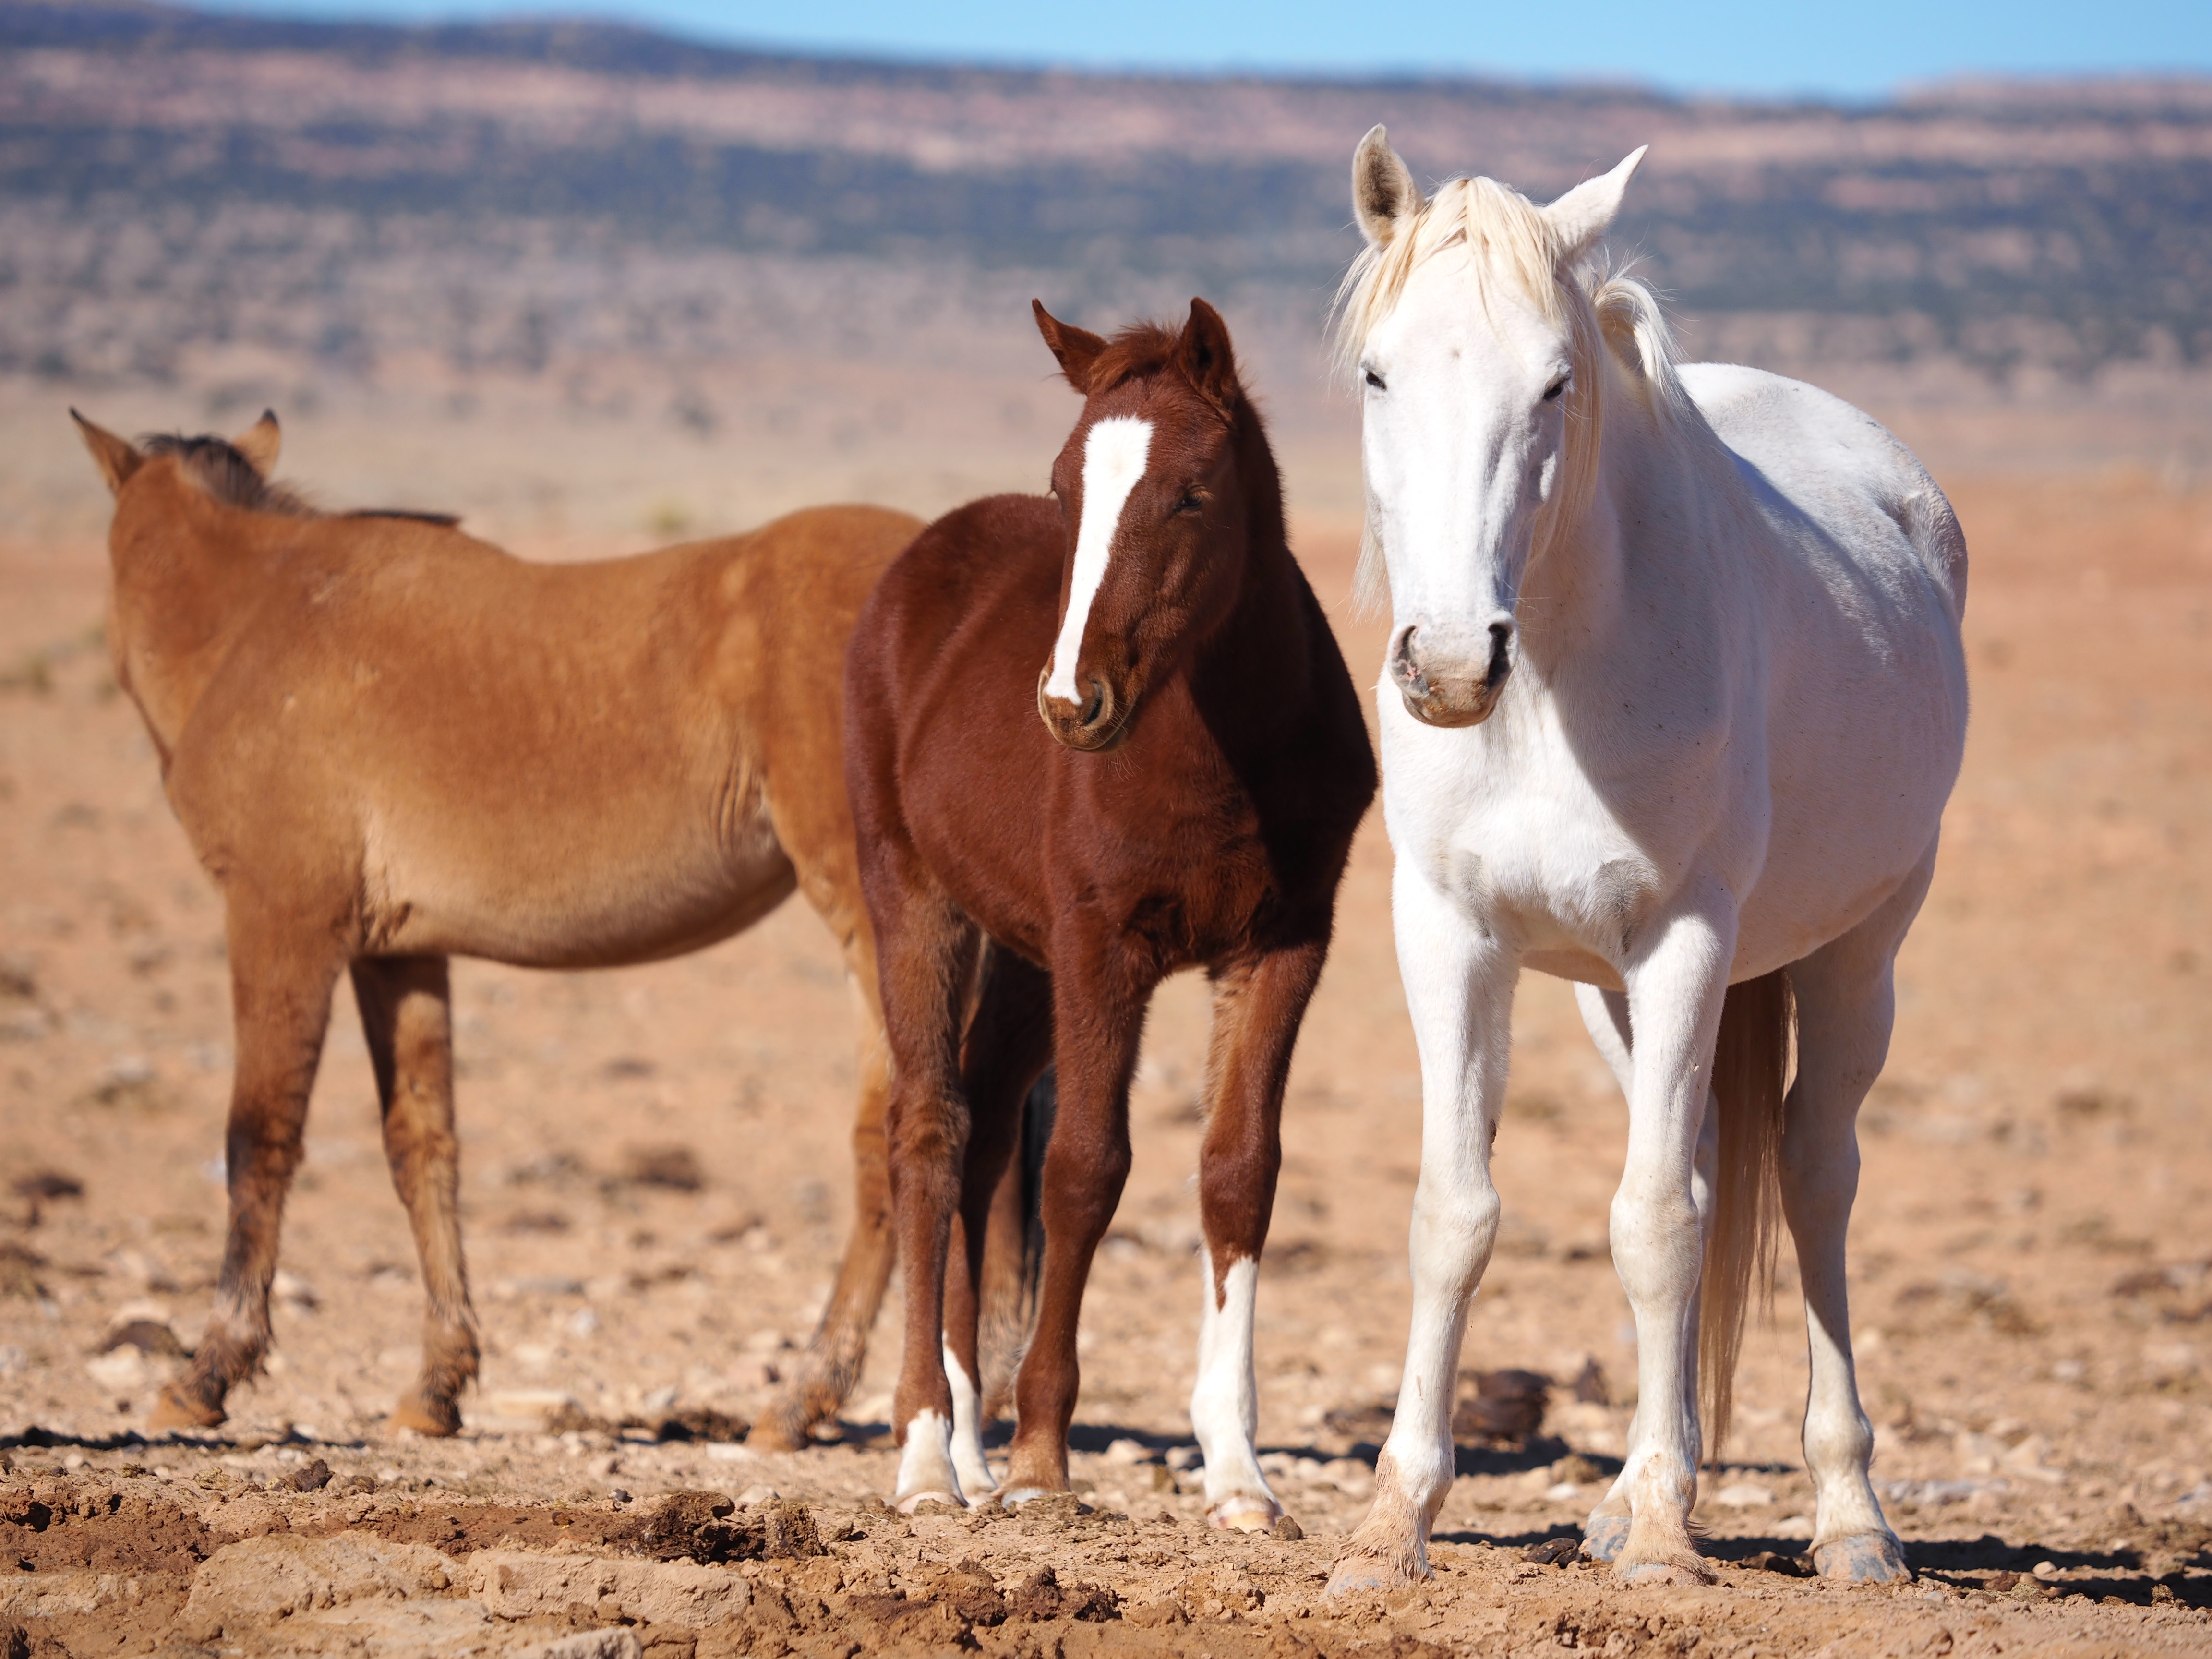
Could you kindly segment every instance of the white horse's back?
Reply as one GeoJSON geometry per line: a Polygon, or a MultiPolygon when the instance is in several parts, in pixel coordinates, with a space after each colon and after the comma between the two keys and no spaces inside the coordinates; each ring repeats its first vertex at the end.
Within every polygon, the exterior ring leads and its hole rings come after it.
{"type": "Polygon", "coordinates": [[[1967,572],[1966,542],[1948,501],[1917,457],[1871,416],[1818,386],[1734,363],[1683,364],[1677,371],[1685,389],[1729,448],[1753,465],[1778,491],[1846,544],[1875,550],[1883,538],[1868,535],[1868,508],[1896,524],[1922,567],[1946,600],[1954,626],[1963,617],[1967,572]]]}

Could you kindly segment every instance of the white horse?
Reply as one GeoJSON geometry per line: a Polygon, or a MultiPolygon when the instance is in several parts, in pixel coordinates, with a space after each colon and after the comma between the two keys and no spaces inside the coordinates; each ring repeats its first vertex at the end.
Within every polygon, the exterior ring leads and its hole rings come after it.
{"type": "Polygon", "coordinates": [[[1341,347],[1362,385],[1369,524],[1362,588],[1387,577],[1394,623],[1379,703],[1397,948],[1423,1066],[1424,1150],[1410,1235],[1415,1301],[1404,1378],[1370,1511],[1334,1567],[1331,1595],[1425,1577],[1427,1534],[1455,1474],[1449,1415],[1467,1311],[1491,1254],[1500,1212],[1488,1159],[1505,1093],[1512,994],[1523,965],[1573,981],[1584,1020],[1629,1100],[1627,1165],[1610,1212],[1613,1253],[1637,1323],[1638,1401],[1623,1472],[1590,1517],[1584,1548],[1629,1582],[1711,1582],[1688,1530],[1700,1456],[1700,1361],[1706,1447],[1718,1449],[1746,1295],[1762,1264],[1771,1276],[1775,1191],[1797,1249],[1809,1331],[1810,1385],[1802,1444],[1818,1498],[1813,1559],[1828,1577],[1882,1581],[1907,1571],[1867,1477],[1873,1434],[1856,1396],[1845,1299],[1845,1231],[1858,1176],[1855,1115],[1885,1060],[1893,1017],[1893,959],[1925,895],[1966,726],[1964,540],[1948,501],[1917,461],[1868,416],[1808,386],[1736,366],[1677,366],[1656,301],[1642,283],[1601,270],[1594,257],[1643,151],[1544,208],[1485,178],[1454,180],[1425,201],[1378,125],[1353,161],[1356,216],[1369,245],[1346,278],[1341,347]],[[1784,1097],[1794,991],[1797,1070],[1784,1097]]]}

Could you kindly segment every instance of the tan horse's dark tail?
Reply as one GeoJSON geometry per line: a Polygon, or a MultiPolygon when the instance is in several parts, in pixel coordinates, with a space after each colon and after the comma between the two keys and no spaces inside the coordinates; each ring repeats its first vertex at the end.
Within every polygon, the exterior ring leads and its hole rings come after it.
{"type": "Polygon", "coordinates": [[[986,1422],[1011,1415],[1014,1377],[1027,1347],[1037,1307],[1044,1244],[1042,1214],[1042,1166],[1057,1109],[1056,1073],[1048,1067],[1033,1085],[1024,1101],[1016,1150],[994,1200],[987,1240],[978,1312],[978,1360],[981,1373],[982,1412],[986,1422]]]}
{"type": "Polygon", "coordinates": [[[1763,1303],[1771,1303],[1780,1219],[1779,1164],[1787,1073],[1795,1023],[1794,999],[1785,969],[1728,988],[1716,1047],[1713,1079],[1719,1117],[1713,1224],[1704,1257],[1698,1338],[1698,1356],[1705,1458],[1717,1461],[1730,1424],[1734,1376],[1746,1315],[1755,1283],[1763,1303]]]}

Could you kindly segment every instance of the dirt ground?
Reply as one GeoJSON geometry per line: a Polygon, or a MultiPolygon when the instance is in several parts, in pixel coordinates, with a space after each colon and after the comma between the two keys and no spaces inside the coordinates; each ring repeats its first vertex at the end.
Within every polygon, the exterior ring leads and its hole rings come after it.
{"type": "MultiPolygon", "coordinates": [[[[711,952],[646,969],[562,976],[456,965],[465,1218],[488,1357],[458,1439],[390,1439],[381,1416],[415,1370],[421,1301],[409,1237],[382,1168],[368,1066],[349,1004],[337,1009],[286,1236],[274,1358],[219,1435],[148,1442],[139,1433],[161,1381],[204,1321],[222,1239],[221,1132],[232,1056],[219,907],[163,802],[154,756],[99,644],[105,553],[87,539],[0,542],[0,1654],[828,1654],[957,1646],[1073,1658],[1105,1649],[1198,1654],[2212,1652],[2212,500],[2118,476],[1952,482],[1972,547],[1973,730],[1932,897],[1902,959],[1898,1042],[1866,1115],[1851,1289],[1881,1492],[1918,1577],[1898,1589],[1844,1588],[1797,1576],[1812,1522],[1795,1425],[1803,1400],[1802,1312],[1786,1264],[1772,1318],[1747,1338],[1735,1438],[1698,1510],[1720,1571],[1711,1589],[1634,1591],[1535,1547],[1576,1531],[1623,1447],[1634,1348],[1605,1237],[1626,1115],[1560,985],[1531,978],[1516,1012],[1516,1074],[1498,1155],[1506,1229],[1468,1340],[1470,1368],[1526,1367],[1555,1380],[1540,1433],[1464,1449],[1428,1585],[1338,1607],[1318,1599],[1336,1543],[1360,1516],[1397,1376],[1410,1299],[1404,1243],[1417,1155],[1417,1073],[1389,933],[1387,846],[1370,818],[1343,894],[1337,945],[1291,1078],[1283,1184],[1262,1280],[1259,1341],[1263,1460],[1304,1535],[1225,1539],[1206,1530],[1187,1413],[1199,1304],[1194,1166],[1206,1006],[1188,979],[1161,994],[1135,1095],[1136,1169],[1087,1303],[1074,1502],[993,1515],[890,1516],[887,1417],[896,1298],[841,1433],[809,1452],[768,1455],[658,1425],[753,1414],[812,1325],[849,1212],[844,1137],[855,1072],[834,951],[800,902],[711,952]]],[[[1322,534],[1301,544],[1325,595],[1346,592],[1351,547],[1322,534]]],[[[1339,620],[1360,672],[1380,654],[1376,628],[1339,620]]]]}

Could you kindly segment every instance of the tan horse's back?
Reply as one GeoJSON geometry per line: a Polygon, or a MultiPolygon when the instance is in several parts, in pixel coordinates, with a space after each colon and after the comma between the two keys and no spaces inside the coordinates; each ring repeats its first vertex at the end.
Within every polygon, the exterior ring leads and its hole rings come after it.
{"type": "Polygon", "coordinates": [[[306,887],[358,912],[342,924],[367,954],[467,954],[532,966],[605,965],[681,953],[738,933],[782,900],[801,878],[842,940],[851,940],[850,822],[840,781],[839,666],[849,624],[878,572],[920,527],[907,515],[863,507],[803,511],[752,532],[627,559],[567,565],[526,563],[448,527],[398,519],[283,520],[242,514],[246,556],[264,569],[264,589],[176,735],[169,791],[197,847],[228,888],[280,871],[291,904],[306,887]]]}

